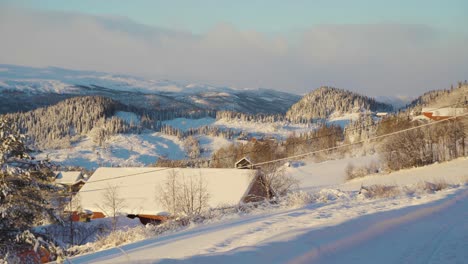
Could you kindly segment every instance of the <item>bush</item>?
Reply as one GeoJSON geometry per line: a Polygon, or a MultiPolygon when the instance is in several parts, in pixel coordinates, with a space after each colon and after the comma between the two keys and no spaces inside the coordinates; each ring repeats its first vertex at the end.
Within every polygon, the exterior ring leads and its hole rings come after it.
{"type": "Polygon", "coordinates": [[[375,184],[377,185],[365,186],[361,186],[361,188],[359,192],[359,195],[364,197],[367,198],[388,198],[397,196],[401,193],[400,189],[396,186],[391,186],[383,185],[375,184]]]}
{"type": "Polygon", "coordinates": [[[296,192],[292,192],[283,197],[280,201],[280,205],[284,205],[287,207],[297,208],[302,207],[313,202],[315,200],[314,196],[306,192],[302,191],[298,191],[296,192]]]}
{"type": "Polygon", "coordinates": [[[374,161],[369,164],[365,166],[359,167],[355,167],[352,163],[348,164],[345,171],[346,175],[346,180],[351,180],[357,178],[363,177],[372,174],[379,173],[380,171],[380,167],[378,163],[374,161]]]}
{"type": "Polygon", "coordinates": [[[299,181],[291,175],[285,173],[285,167],[280,165],[278,162],[273,164],[267,164],[263,165],[259,171],[260,177],[260,185],[266,195],[266,199],[270,200],[274,198],[279,198],[287,194],[299,185],[299,181]]]}
{"type": "Polygon", "coordinates": [[[426,182],[420,183],[421,188],[426,191],[431,192],[436,192],[441,190],[446,189],[450,186],[449,185],[446,181],[442,180],[440,180],[434,183],[428,182],[426,182]]]}

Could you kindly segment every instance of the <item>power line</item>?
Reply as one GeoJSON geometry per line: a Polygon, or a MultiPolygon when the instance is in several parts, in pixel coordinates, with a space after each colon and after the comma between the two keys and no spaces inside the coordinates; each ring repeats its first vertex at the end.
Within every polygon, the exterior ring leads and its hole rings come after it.
{"type": "MultiPolygon", "coordinates": [[[[455,116],[445,119],[405,129],[370,138],[356,142],[323,149],[286,157],[263,162],[261,162],[246,166],[238,167],[238,169],[254,167],[255,166],[260,166],[268,164],[307,156],[319,153],[348,147],[361,144],[366,142],[375,140],[391,136],[413,130],[433,125],[455,119],[460,118],[467,117],[468,113],[466,113],[461,115],[455,116]]],[[[120,178],[124,178],[129,177],[161,171],[169,170],[175,168],[162,168],[138,173],[122,175],[110,178],[86,182],[89,183],[93,183],[112,180],[120,178]]],[[[213,158],[209,160],[214,160],[213,158]]]]}
{"type": "MultiPolygon", "coordinates": [[[[294,150],[296,144],[303,142],[306,142],[323,138],[333,136],[338,136],[341,134],[335,133],[331,133],[327,134],[313,137],[307,137],[303,139],[298,139],[291,144],[293,144],[293,148],[294,150]]],[[[389,122],[393,121],[389,119],[385,120],[385,119],[380,122],[376,124],[371,124],[362,126],[352,129],[347,129],[342,132],[356,131],[363,130],[367,128],[374,127],[389,122]]],[[[237,157],[237,155],[228,155],[230,156],[226,156],[218,158],[214,158],[208,159],[208,161],[219,160],[227,159],[235,157],[237,157]]],[[[433,111],[448,107],[462,104],[462,102],[459,102],[459,103],[442,106],[437,108],[433,108],[432,111],[433,111]]],[[[263,150],[254,150],[252,151],[242,152],[242,155],[250,154],[260,152],[263,150]]]]}
{"type": "Polygon", "coordinates": [[[269,161],[263,162],[258,163],[250,165],[247,167],[254,166],[259,166],[271,163],[288,160],[290,159],[304,157],[310,155],[316,154],[322,152],[338,149],[347,147],[364,143],[368,141],[371,141],[402,133],[420,128],[440,123],[445,122],[449,120],[460,118],[462,118],[468,116],[468,113],[465,113],[465,114],[433,122],[414,127],[405,129],[398,131],[393,132],[378,136],[357,142],[347,144],[338,146],[332,147],[325,149],[309,152],[297,155],[287,157],[269,161]]]}

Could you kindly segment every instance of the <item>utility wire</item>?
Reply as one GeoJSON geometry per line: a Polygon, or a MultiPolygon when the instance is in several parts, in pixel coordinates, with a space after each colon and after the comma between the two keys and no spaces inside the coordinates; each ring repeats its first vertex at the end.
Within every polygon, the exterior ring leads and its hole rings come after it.
{"type": "MultiPolygon", "coordinates": [[[[367,142],[391,136],[424,127],[430,126],[451,120],[468,116],[468,112],[464,114],[455,116],[441,120],[401,130],[370,138],[356,142],[337,146],[310,152],[290,156],[283,158],[271,160],[269,161],[261,162],[246,166],[238,167],[238,169],[256,167],[272,163],[303,157],[319,153],[348,147],[361,144],[367,142]]],[[[151,170],[143,172],[123,175],[118,176],[110,178],[102,179],[94,181],[88,181],[87,184],[112,180],[120,178],[132,177],[135,176],[155,172],[169,170],[175,168],[158,168],[160,169],[151,170]]]]}

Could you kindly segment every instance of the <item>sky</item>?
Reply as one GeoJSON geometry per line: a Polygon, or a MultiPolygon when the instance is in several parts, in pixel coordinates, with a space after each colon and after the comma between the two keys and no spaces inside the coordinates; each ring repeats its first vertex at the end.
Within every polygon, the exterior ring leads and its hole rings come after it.
{"type": "Polygon", "coordinates": [[[212,0],[187,1],[132,0],[92,0],[71,1],[55,0],[0,0],[0,63],[42,67],[52,66],[83,70],[90,70],[137,75],[148,78],[182,80],[239,88],[270,88],[299,94],[303,94],[323,85],[333,86],[375,96],[414,96],[429,90],[446,88],[460,80],[468,79],[468,1],[461,0],[391,1],[364,0],[350,1],[328,0],[298,0],[292,1],[266,0],[234,1],[212,0]]]}

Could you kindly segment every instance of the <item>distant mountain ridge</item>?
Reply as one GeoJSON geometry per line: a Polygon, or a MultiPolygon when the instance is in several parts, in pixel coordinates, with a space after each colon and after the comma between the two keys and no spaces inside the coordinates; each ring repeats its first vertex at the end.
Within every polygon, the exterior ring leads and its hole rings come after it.
{"type": "Polygon", "coordinates": [[[287,111],[286,116],[288,119],[293,121],[298,122],[315,119],[326,119],[333,115],[335,116],[366,111],[392,111],[393,107],[388,104],[379,102],[372,98],[349,91],[332,87],[323,86],[306,95],[303,97],[287,111]]]}
{"type": "Polygon", "coordinates": [[[267,113],[272,114],[285,113],[289,107],[300,99],[298,95],[267,89],[238,89],[177,81],[147,79],[126,75],[120,75],[88,71],[80,71],[57,68],[53,67],[39,68],[0,64],[0,100],[7,102],[0,107],[0,114],[19,111],[28,111],[40,107],[54,104],[64,99],[81,95],[95,95],[108,97],[128,105],[156,110],[166,110],[173,109],[189,111],[193,109],[226,110],[250,113],[267,113]]]}

